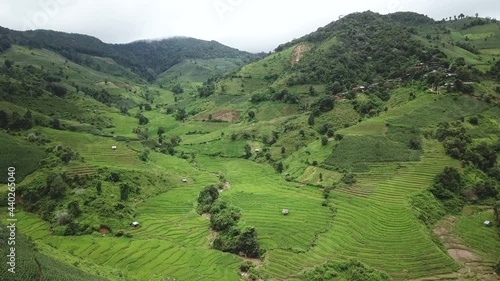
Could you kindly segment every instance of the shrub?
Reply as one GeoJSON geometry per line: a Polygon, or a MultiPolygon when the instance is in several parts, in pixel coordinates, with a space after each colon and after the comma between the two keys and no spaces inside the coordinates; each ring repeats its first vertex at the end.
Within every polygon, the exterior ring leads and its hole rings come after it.
{"type": "Polygon", "coordinates": [[[343,176],[342,181],[343,182],[346,184],[351,185],[357,182],[356,175],[352,173],[348,173],[343,176]]]}
{"type": "Polygon", "coordinates": [[[472,116],[469,120],[469,123],[475,126],[477,126],[479,123],[478,117],[474,116],[473,118],[472,116]]]}
{"type": "Polygon", "coordinates": [[[241,272],[245,272],[245,273],[249,271],[252,268],[256,266],[251,262],[249,261],[244,261],[240,266],[240,270],[241,272]]]}
{"type": "Polygon", "coordinates": [[[321,142],[323,146],[326,146],[328,143],[328,138],[325,136],[324,135],[321,139],[321,142]]]}

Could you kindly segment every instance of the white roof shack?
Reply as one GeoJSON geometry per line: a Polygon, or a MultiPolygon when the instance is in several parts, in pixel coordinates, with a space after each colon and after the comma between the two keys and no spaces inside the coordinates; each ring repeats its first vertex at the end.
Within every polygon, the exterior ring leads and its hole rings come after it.
{"type": "Polygon", "coordinates": [[[258,149],[255,149],[255,152],[258,153],[260,152],[260,149],[256,148],[258,149]]]}
{"type": "Polygon", "coordinates": [[[490,221],[484,221],[484,225],[490,227],[488,226],[492,226],[492,222],[490,221]]]}
{"type": "Polygon", "coordinates": [[[112,146],[112,150],[117,150],[117,146],[112,146]]]}
{"type": "Polygon", "coordinates": [[[283,209],[282,212],[283,215],[288,215],[289,211],[288,209],[283,209]]]}
{"type": "Polygon", "coordinates": [[[139,222],[135,221],[130,224],[130,225],[134,227],[138,227],[140,225],[139,222]]]}
{"type": "Polygon", "coordinates": [[[184,183],[187,183],[189,181],[185,178],[184,177],[181,181],[184,183]]]}

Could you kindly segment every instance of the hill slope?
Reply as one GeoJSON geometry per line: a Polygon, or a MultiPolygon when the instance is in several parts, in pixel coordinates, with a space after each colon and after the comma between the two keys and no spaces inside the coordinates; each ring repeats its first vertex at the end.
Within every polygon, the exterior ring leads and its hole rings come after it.
{"type": "Polygon", "coordinates": [[[94,37],[84,35],[42,30],[19,32],[0,27],[0,51],[6,50],[9,45],[16,44],[36,48],[44,48],[52,50],[77,63],[91,65],[87,60],[87,55],[109,58],[126,67],[147,80],[152,81],[161,73],[186,59],[208,59],[223,58],[240,59],[247,62],[257,56],[228,47],[215,41],[206,41],[184,37],[178,37],[153,41],[139,41],[126,44],[107,44],[94,37]]]}
{"type": "MultiPolygon", "coordinates": [[[[20,39],[0,53],[0,136],[2,159],[9,160],[2,167],[16,166],[18,231],[32,239],[40,253],[110,280],[312,280],[482,280],[492,278],[500,241],[495,227],[485,228],[484,220],[495,221],[494,206],[500,195],[498,162],[500,126],[499,52],[487,42],[498,40],[496,21],[470,18],[441,22],[413,13],[398,13],[386,16],[367,12],[350,15],[302,38],[283,45],[267,57],[240,67],[245,57],[217,45],[176,38],[176,42],[136,42],[129,46],[106,45],[90,37],[44,32],[61,40],[61,47],[86,41],[76,53],[83,61],[68,59],[59,48],[37,37],[28,44],[40,44],[40,48],[30,48],[20,39]],[[173,52],[179,55],[162,63],[177,63],[167,69],[158,66],[152,58],[173,52]],[[189,46],[208,48],[205,58],[194,57],[189,46]],[[199,214],[201,204],[209,204],[208,212],[199,214]],[[257,260],[244,257],[248,252],[260,256],[257,260]],[[161,51],[144,54],[154,45],[161,51]],[[121,54],[132,54],[124,64],[121,54]],[[220,78],[210,77],[235,69],[220,78]],[[465,252],[473,261],[456,254],[465,252]],[[156,78],[153,84],[143,78],[156,78]]],[[[1,185],[1,202],[7,202],[6,184],[1,185]]],[[[75,271],[82,278],[92,278],[75,271]]]]}

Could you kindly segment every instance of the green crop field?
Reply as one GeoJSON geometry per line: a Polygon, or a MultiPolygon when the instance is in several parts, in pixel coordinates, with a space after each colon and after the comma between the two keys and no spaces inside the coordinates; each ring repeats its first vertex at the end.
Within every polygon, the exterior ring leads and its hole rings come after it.
{"type": "Polygon", "coordinates": [[[0,141],[2,145],[0,168],[3,172],[0,178],[0,183],[7,183],[8,174],[7,173],[8,168],[12,167],[16,169],[15,176],[18,182],[22,181],[26,176],[33,172],[39,167],[39,163],[47,154],[35,144],[30,143],[26,141],[22,141],[6,134],[0,132],[0,141]]]}

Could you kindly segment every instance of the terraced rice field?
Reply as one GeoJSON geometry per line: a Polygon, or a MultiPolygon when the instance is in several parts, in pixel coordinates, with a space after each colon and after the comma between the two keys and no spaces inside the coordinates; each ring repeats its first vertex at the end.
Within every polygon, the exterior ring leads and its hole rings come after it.
{"type": "Polygon", "coordinates": [[[48,230],[49,225],[30,214],[19,213],[20,222],[19,226],[35,240],[49,245],[57,250],[70,254],[87,262],[91,260],[103,271],[119,268],[130,280],[162,280],[169,278],[180,280],[239,280],[237,269],[242,260],[234,256],[209,249],[206,241],[208,233],[208,221],[194,214],[180,224],[173,220],[156,218],[153,220],[143,219],[144,227],[131,231],[135,238],[97,237],[93,236],[77,237],[59,237],[51,236],[48,230]]]}
{"type": "Polygon", "coordinates": [[[106,138],[94,136],[89,134],[75,133],[64,131],[59,131],[45,128],[40,130],[52,140],[54,145],[59,144],[70,147],[84,158],[85,163],[91,163],[92,166],[117,167],[130,168],[131,166],[137,169],[143,165],[137,156],[137,152],[129,148],[129,146],[124,142],[119,142],[112,138],[106,138]],[[112,146],[117,146],[117,150],[112,150],[112,146]]]}
{"type": "Polygon", "coordinates": [[[426,148],[426,153],[421,162],[413,163],[406,163],[404,168],[392,172],[389,176],[373,174],[360,175],[360,182],[357,188],[357,194],[346,194],[346,192],[334,192],[334,203],[337,213],[332,226],[326,233],[319,235],[314,247],[304,253],[295,253],[291,251],[279,249],[270,251],[263,270],[268,273],[281,279],[287,279],[295,277],[305,268],[312,267],[327,259],[341,259],[356,258],[370,265],[387,272],[396,280],[402,280],[451,273],[458,268],[453,259],[436,246],[431,239],[430,234],[412,214],[407,203],[408,197],[428,187],[433,178],[444,166],[457,165],[455,161],[443,157],[442,152],[438,145],[428,144],[426,148]],[[363,193],[363,186],[368,182],[374,182],[381,179],[379,183],[367,185],[367,190],[363,193]]]}

